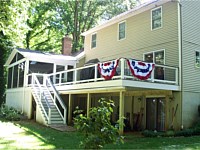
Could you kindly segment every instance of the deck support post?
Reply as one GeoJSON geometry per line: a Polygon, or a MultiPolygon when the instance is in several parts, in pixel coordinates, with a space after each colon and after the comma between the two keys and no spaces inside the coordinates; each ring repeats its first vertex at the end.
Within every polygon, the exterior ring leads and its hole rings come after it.
{"type": "Polygon", "coordinates": [[[91,94],[89,92],[87,95],[87,117],[89,117],[89,112],[91,105],[91,94]]]}
{"type": "Polygon", "coordinates": [[[68,125],[71,124],[72,120],[72,96],[73,95],[69,94],[69,102],[68,115],[68,125]]]}
{"type": "Polygon", "coordinates": [[[124,130],[124,92],[122,91],[120,91],[119,107],[119,134],[122,135],[124,130]]]}

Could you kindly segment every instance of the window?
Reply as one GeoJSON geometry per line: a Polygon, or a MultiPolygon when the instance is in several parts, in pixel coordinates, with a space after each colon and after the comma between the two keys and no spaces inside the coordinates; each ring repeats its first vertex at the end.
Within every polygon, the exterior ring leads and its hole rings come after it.
{"type": "Polygon", "coordinates": [[[160,8],[153,9],[151,12],[151,26],[152,30],[157,29],[162,27],[162,7],[158,7],[160,8]]]}
{"type": "Polygon", "coordinates": [[[96,34],[92,34],[91,47],[91,48],[95,48],[96,46],[96,42],[97,34],[95,33],[96,34]]]}
{"type": "Polygon", "coordinates": [[[125,34],[126,26],[125,22],[121,22],[123,23],[119,23],[118,31],[119,29],[118,34],[118,40],[120,40],[124,39],[126,35],[125,34]]]}
{"type": "MultiPolygon", "coordinates": [[[[149,62],[156,63],[154,64],[164,65],[165,63],[165,54],[164,50],[158,50],[160,51],[149,52],[151,53],[144,54],[144,61],[149,62]]],[[[164,80],[164,68],[162,67],[156,66],[155,69],[155,71],[154,75],[155,79],[164,80]]]]}
{"type": "Polygon", "coordinates": [[[200,68],[200,51],[195,51],[195,67],[200,68]]]}
{"type": "Polygon", "coordinates": [[[159,50],[161,51],[156,51],[145,54],[144,55],[144,61],[148,62],[152,62],[153,63],[162,65],[165,64],[164,56],[165,58],[164,54],[165,56],[164,51],[165,50],[159,50]]]}

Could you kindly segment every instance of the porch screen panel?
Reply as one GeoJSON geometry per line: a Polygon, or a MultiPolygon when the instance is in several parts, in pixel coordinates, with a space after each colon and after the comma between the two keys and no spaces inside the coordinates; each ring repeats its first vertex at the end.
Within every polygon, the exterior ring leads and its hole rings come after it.
{"type": "Polygon", "coordinates": [[[18,79],[18,65],[16,65],[14,66],[13,79],[13,88],[16,88],[17,87],[18,79]]]}
{"type": "Polygon", "coordinates": [[[13,67],[12,67],[8,69],[8,80],[7,87],[8,89],[12,88],[12,77],[13,67]]]}
{"type": "Polygon", "coordinates": [[[23,87],[24,83],[24,70],[25,69],[21,68],[19,70],[19,76],[18,87],[23,87]]]}
{"type": "MultiPolygon", "coordinates": [[[[68,79],[67,77],[67,82],[69,82],[73,81],[73,72],[68,72],[67,75],[68,79]]],[[[68,68],[68,70],[75,68],[74,67],[69,65],[68,68]]]]}
{"type": "Polygon", "coordinates": [[[17,55],[17,61],[23,59],[24,58],[23,55],[22,56],[19,52],[17,55]]]}

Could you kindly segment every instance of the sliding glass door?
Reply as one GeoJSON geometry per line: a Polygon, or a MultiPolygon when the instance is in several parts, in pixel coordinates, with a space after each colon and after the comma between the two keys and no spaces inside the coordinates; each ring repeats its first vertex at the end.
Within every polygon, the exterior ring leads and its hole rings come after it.
{"type": "Polygon", "coordinates": [[[152,130],[163,131],[165,130],[165,98],[147,98],[146,101],[146,127],[148,130],[152,130]]]}

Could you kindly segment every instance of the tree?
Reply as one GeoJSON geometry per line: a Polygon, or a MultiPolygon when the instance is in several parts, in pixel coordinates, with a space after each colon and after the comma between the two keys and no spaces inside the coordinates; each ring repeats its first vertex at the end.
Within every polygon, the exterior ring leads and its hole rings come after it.
{"type": "Polygon", "coordinates": [[[111,19],[111,18],[120,14],[124,12],[133,8],[136,4],[136,0],[107,0],[106,8],[102,16],[101,17],[101,18],[103,21],[111,19]]]}
{"type": "Polygon", "coordinates": [[[35,0],[37,1],[30,1],[30,6],[28,10],[28,16],[29,16],[26,22],[29,27],[29,29],[26,34],[26,36],[24,42],[26,48],[29,49],[34,49],[44,51],[48,51],[53,52],[60,53],[61,47],[61,40],[63,33],[64,35],[64,30],[62,24],[62,22],[60,22],[59,15],[57,11],[55,11],[56,7],[55,6],[55,1],[39,0],[35,0]]]}
{"type": "Polygon", "coordinates": [[[84,40],[82,36],[81,38],[81,33],[82,33],[88,30],[96,25],[101,20],[107,20],[114,16],[119,14],[125,11],[129,8],[135,4],[135,0],[91,0],[93,1],[87,0],[81,0],[68,1],[60,0],[58,1],[57,2],[57,10],[59,13],[62,20],[63,25],[66,31],[64,32],[68,35],[72,35],[71,36],[73,40],[73,51],[77,51],[81,48],[83,47],[83,44],[84,40]]]}
{"type": "Polygon", "coordinates": [[[22,40],[25,30],[26,32],[27,27],[24,22],[24,18],[26,21],[26,8],[28,0],[1,0],[0,3],[0,29],[0,105],[5,101],[5,97],[6,71],[4,67],[5,62],[9,53],[10,53],[13,46],[14,45],[22,45],[22,40]]]}
{"type": "Polygon", "coordinates": [[[112,100],[107,101],[104,99],[100,99],[99,102],[100,106],[98,107],[92,107],[89,112],[89,117],[87,117],[82,114],[79,113],[82,111],[78,110],[74,112],[79,114],[75,118],[75,126],[79,132],[83,133],[84,137],[84,141],[81,141],[81,146],[82,146],[86,149],[97,149],[101,148],[105,145],[111,143],[118,143],[122,142],[123,144],[123,137],[119,135],[118,130],[118,125],[113,126],[112,124],[111,126],[110,118],[113,111],[112,107],[114,107],[114,104],[112,100]]]}

